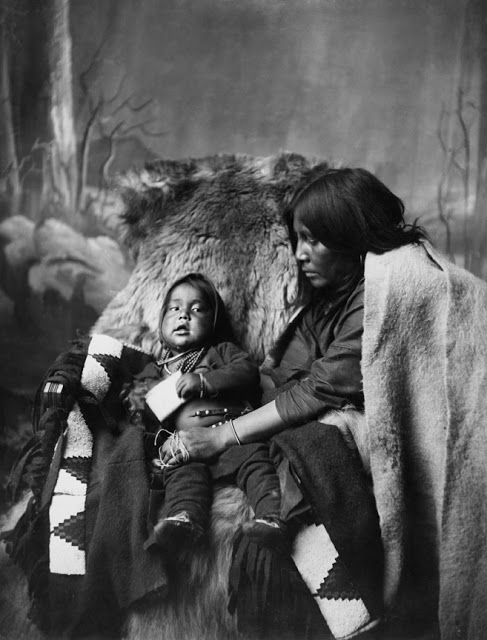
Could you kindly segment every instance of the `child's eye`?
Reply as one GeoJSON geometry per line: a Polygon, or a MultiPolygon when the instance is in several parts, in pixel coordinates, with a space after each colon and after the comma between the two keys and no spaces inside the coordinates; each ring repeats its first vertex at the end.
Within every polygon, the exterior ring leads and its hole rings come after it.
{"type": "Polygon", "coordinates": [[[179,309],[179,307],[177,306],[170,306],[169,309],[169,311],[178,311],[179,309]]]}

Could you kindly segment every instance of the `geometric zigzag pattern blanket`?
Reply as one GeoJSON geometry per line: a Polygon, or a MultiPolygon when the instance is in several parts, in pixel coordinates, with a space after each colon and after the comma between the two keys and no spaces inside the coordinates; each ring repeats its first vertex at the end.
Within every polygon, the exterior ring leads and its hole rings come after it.
{"type": "Polygon", "coordinates": [[[372,618],[359,592],[353,584],[346,568],[339,558],[339,554],[324,525],[311,524],[302,528],[295,539],[292,557],[303,579],[314,598],[334,638],[341,640],[352,637],[369,629],[378,624],[379,620],[372,618]]]}
{"type": "MultiPolygon", "coordinates": [[[[62,446],[60,467],[51,502],[49,513],[50,530],[49,551],[50,573],[69,575],[84,575],[86,571],[85,542],[85,506],[87,486],[93,450],[93,437],[84,415],[82,407],[76,401],[68,416],[66,431],[56,446],[62,446]]],[[[81,378],[81,386],[96,397],[99,402],[103,400],[110,387],[111,377],[123,350],[123,343],[106,335],[98,334],[91,339],[81,378]]]]}
{"type": "MultiPolygon", "coordinates": [[[[69,414],[64,436],[57,445],[64,449],[58,453],[60,457],[59,473],[56,481],[49,512],[50,528],[49,553],[51,573],[67,575],[84,575],[86,571],[85,508],[87,485],[93,450],[93,437],[83,410],[83,403],[76,402],[69,414]]],[[[324,526],[312,524],[304,527],[297,534],[293,548],[293,560],[307,587],[314,598],[324,619],[334,638],[341,640],[353,637],[376,624],[362,599],[324,526]]],[[[93,394],[100,403],[110,388],[112,376],[122,355],[123,343],[104,334],[94,334],[91,339],[81,377],[81,387],[93,394]]]]}

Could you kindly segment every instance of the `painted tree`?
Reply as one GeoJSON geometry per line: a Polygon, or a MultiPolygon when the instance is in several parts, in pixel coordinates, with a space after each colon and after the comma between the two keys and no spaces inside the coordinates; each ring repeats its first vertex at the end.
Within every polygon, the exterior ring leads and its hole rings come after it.
{"type": "Polygon", "coordinates": [[[1,4],[0,22],[1,74],[0,85],[2,110],[1,172],[7,187],[9,213],[18,213],[21,207],[24,183],[27,179],[41,193],[36,196],[38,209],[72,219],[75,213],[75,200],[77,177],[76,139],[74,125],[72,89],[71,40],[69,25],[69,0],[20,0],[15,2],[3,0],[1,4]]]}
{"type": "Polygon", "coordinates": [[[79,82],[82,97],[79,107],[78,129],[79,145],[79,165],[78,200],[80,212],[89,209],[92,192],[88,193],[88,170],[90,162],[90,153],[94,142],[103,143],[106,149],[106,154],[100,165],[97,186],[102,193],[110,182],[110,171],[117,154],[117,146],[119,142],[134,137],[141,139],[161,137],[166,135],[166,131],[160,131],[157,125],[157,121],[151,113],[150,108],[154,101],[153,97],[141,98],[134,92],[126,89],[127,75],[121,71],[110,89],[107,89],[104,74],[103,56],[104,40],[96,50],[90,62],[80,75],[79,82]]]}
{"type": "Polygon", "coordinates": [[[11,82],[11,65],[10,65],[12,37],[12,28],[9,9],[4,1],[0,6],[0,97],[1,103],[0,126],[0,168],[5,195],[11,212],[15,214],[19,212],[21,193],[21,185],[19,173],[19,164],[17,152],[17,146],[14,132],[15,130],[12,105],[11,82]]]}
{"type": "Polygon", "coordinates": [[[443,165],[438,185],[437,200],[439,220],[445,228],[445,251],[454,260],[461,252],[463,265],[477,275],[485,275],[483,266],[487,256],[487,54],[487,6],[483,0],[466,0],[464,7],[457,52],[457,62],[452,73],[452,90],[449,103],[442,105],[437,133],[443,153],[443,165]]]}
{"type": "Polygon", "coordinates": [[[475,0],[475,9],[478,34],[479,90],[479,115],[477,160],[478,174],[475,203],[472,219],[472,247],[470,259],[468,266],[476,275],[486,276],[484,265],[487,252],[487,6],[483,0],[475,0]]]}
{"type": "Polygon", "coordinates": [[[49,120],[51,137],[46,145],[45,164],[45,174],[43,200],[44,204],[64,214],[69,219],[73,219],[76,213],[77,184],[78,180],[77,147],[73,108],[72,71],[71,53],[72,45],[69,24],[69,0],[45,0],[50,34],[49,43],[49,97],[50,101],[49,120]]]}

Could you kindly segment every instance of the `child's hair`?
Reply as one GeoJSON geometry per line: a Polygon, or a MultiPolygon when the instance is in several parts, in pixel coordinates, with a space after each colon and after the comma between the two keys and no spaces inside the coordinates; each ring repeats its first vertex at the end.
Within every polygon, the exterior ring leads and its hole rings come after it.
{"type": "Polygon", "coordinates": [[[234,331],[223,301],[214,284],[209,278],[199,273],[190,273],[175,281],[170,287],[167,292],[164,299],[159,320],[159,337],[162,343],[162,322],[166,312],[170,299],[171,294],[178,285],[187,284],[192,286],[201,293],[213,313],[213,330],[212,335],[209,341],[210,344],[217,344],[221,342],[236,342],[235,338],[234,331]]]}

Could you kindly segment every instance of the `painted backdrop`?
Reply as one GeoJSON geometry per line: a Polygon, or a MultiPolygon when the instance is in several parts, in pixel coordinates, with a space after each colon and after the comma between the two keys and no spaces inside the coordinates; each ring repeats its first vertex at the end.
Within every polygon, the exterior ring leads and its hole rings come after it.
{"type": "Polygon", "coordinates": [[[112,214],[121,206],[109,187],[114,175],[158,157],[179,158],[224,152],[266,155],[288,150],[374,171],[406,201],[409,217],[420,217],[441,250],[482,277],[486,275],[487,70],[486,31],[487,6],[480,0],[166,0],[3,0],[0,4],[1,75],[0,168],[0,439],[4,445],[0,468],[5,472],[27,431],[33,394],[46,366],[78,331],[87,331],[106,304],[126,282],[133,267],[130,257],[119,244],[112,214]]]}

